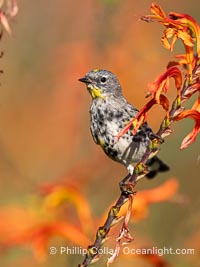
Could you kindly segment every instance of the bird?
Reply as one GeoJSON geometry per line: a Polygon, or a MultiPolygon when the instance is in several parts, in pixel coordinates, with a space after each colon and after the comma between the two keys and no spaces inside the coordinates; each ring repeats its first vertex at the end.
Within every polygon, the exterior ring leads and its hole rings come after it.
{"type": "MultiPolygon", "coordinates": [[[[140,162],[148,147],[151,140],[155,138],[155,135],[146,121],[137,131],[136,134],[133,134],[133,128],[128,130],[127,132],[118,139],[117,137],[119,133],[127,124],[127,123],[137,115],[139,111],[127,101],[122,92],[122,88],[116,75],[110,71],[102,69],[93,69],[85,74],[85,76],[77,80],[87,85],[86,87],[92,99],[91,105],[89,110],[90,116],[90,129],[94,142],[102,148],[106,155],[115,161],[124,165],[127,169],[130,175],[133,175],[134,167],[138,162],[140,162]]],[[[154,156],[148,160],[146,164],[148,168],[147,178],[152,178],[156,176],[158,172],[164,172],[169,170],[169,166],[156,156],[154,156]]]]}

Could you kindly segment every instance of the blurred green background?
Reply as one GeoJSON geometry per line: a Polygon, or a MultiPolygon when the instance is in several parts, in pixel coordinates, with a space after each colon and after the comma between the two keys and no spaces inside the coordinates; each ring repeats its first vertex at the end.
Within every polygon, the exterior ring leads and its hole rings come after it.
{"type": "MultiPolygon", "coordinates": [[[[32,195],[40,184],[47,182],[56,182],[60,179],[67,180],[76,178],[84,193],[92,204],[93,215],[98,216],[104,213],[110,204],[119,194],[118,183],[126,174],[125,168],[107,158],[99,147],[95,145],[90,135],[89,124],[89,113],[90,97],[84,86],[77,81],[90,69],[99,68],[109,69],[117,74],[122,85],[124,94],[131,103],[140,108],[146,103],[145,95],[148,83],[153,81],[165,68],[169,60],[173,59],[173,54],[163,48],[160,41],[163,30],[161,25],[145,23],[139,20],[142,15],[150,14],[150,0],[135,1],[125,0],[96,0],[74,1],[64,0],[44,1],[18,1],[19,13],[11,24],[13,34],[11,38],[5,33],[0,44],[4,55],[0,62],[4,73],[1,77],[0,98],[0,206],[25,205],[27,193],[32,195]]],[[[179,148],[182,140],[192,127],[194,123],[188,119],[173,125],[174,134],[167,138],[159,155],[171,166],[171,172],[151,181],[144,180],[138,186],[138,190],[153,188],[161,183],[170,176],[176,176],[180,183],[179,191],[187,200],[183,204],[171,203],[162,203],[151,206],[148,218],[133,226],[135,240],[142,238],[158,247],[196,247],[196,256],[167,256],[167,260],[174,266],[200,266],[200,239],[196,242],[191,238],[200,232],[199,191],[200,185],[199,138],[188,148],[180,152],[179,148]]],[[[67,259],[63,256],[50,256],[44,261],[37,261],[28,249],[13,249],[3,254],[0,260],[0,266],[10,267],[15,266],[64,266],[77,265],[81,260],[75,257],[67,259]]],[[[190,14],[199,22],[200,1],[171,1],[161,0],[156,2],[167,12],[174,11],[190,14]]],[[[149,121],[153,129],[157,129],[164,113],[155,107],[149,116],[149,121]]],[[[183,47],[179,43],[174,52],[183,53],[183,47]]],[[[112,266],[120,266],[127,263],[118,260],[112,266]]],[[[168,95],[173,99],[175,91],[171,90],[168,95]]],[[[151,266],[143,262],[139,262],[140,266],[151,266]]],[[[127,266],[135,264],[129,260],[127,266]]],[[[190,107],[195,99],[186,105],[190,107]]],[[[101,266],[102,262],[95,265],[101,266]]]]}

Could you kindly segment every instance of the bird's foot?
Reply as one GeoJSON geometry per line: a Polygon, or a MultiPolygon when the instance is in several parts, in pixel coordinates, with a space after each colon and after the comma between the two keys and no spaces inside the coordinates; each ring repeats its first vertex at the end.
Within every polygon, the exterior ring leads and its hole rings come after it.
{"type": "Polygon", "coordinates": [[[135,185],[129,182],[129,178],[130,179],[132,174],[129,173],[119,184],[121,192],[128,197],[130,194],[134,194],[137,192],[133,191],[133,189],[135,185]]]}

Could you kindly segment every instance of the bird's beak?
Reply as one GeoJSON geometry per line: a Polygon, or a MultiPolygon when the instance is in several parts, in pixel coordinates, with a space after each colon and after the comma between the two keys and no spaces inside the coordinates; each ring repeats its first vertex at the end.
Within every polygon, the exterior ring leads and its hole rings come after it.
{"type": "Polygon", "coordinates": [[[84,77],[77,80],[79,80],[79,81],[87,84],[91,83],[90,79],[86,77],[84,77]]]}

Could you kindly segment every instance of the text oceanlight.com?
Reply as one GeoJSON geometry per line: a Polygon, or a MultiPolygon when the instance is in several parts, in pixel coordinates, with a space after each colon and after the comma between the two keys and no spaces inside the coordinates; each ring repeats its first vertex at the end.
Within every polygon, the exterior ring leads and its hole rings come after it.
{"type": "MultiPolygon", "coordinates": [[[[165,247],[165,246],[161,248],[156,247],[146,248],[133,248],[126,246],[125,246],[121,248],[121,253],[125,255],[156,255],[160,256],[167,255],[194,255],[195,253],[195,249],[193,248],[179,248],[165,247]]],[[[85,249],[79,246],[74,246],[70,247],[66,246],[55,247],[53,246],[49,248],[49,251],[50,255],[60,254],[61,255],[83,255],[87,254],[87,249],[85,249]]],[[[105,255],[113,255],[115,250],[113,248],[105,247],[98,249],[95,247],[92,248],[94,254],[105,255]]]]}

